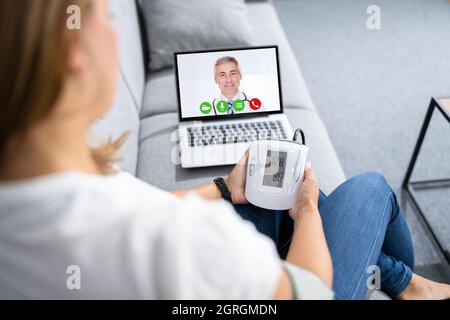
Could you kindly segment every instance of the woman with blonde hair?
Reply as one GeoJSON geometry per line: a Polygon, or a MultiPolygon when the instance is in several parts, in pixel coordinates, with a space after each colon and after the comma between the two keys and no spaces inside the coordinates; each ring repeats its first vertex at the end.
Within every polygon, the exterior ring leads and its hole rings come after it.
{"type": "Polygon", "coordinates": [[[114,168],[115,153],[126,137],[93,149],[87,144],[87,134],[92,123],[104,114],[112,103],[116,82],[117,53],[115,36],[106,13],[107,1],[100,0],[3,0],[0,20],[0,298],[124,298],[163,299],[194,298],[243,299],[338,298],[345,299],[362,298],[366,289],[367,267],[376,264],[380,267],[382,288],[396,298],[449,298],[449,286],[432,282],[412,273],[413,255],[409,232],[393,192],[380,175],[367,174],[352,178],[327,197],[319,192],[313,169],[308,165],[296,205],[288,212],[276,212],[269,214],[246,203],[244,195],[246,155],[225,180],[234,207],[222,200],[222,194],[214,183],[191,190],[169,194],[114,168]],[[69,5],[79,5],[82,15],[82,30],[66,29],[66,10],[69,5]],[[67,282],[70,270],[78,271],[80,279],[71,284],[67,282]]]}

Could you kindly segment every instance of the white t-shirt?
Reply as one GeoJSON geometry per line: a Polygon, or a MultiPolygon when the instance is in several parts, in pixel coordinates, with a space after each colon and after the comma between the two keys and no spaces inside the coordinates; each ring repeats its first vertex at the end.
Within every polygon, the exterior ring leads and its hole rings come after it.
{"type": "Polygon", "coordinates": [[[271,240],[257,232],[252,224],[241,219],[234,211],[231,205],[223,201],[206,201],[194,195],[181,199],[147,184],[126,173],[121,173],[111,176],[96,176],[73,171],[28,180],[0,184],[0,298],[67,299],[77,298],[126,299],[269,299],[273,296],[280,278],[282,263],[271,240]]]}

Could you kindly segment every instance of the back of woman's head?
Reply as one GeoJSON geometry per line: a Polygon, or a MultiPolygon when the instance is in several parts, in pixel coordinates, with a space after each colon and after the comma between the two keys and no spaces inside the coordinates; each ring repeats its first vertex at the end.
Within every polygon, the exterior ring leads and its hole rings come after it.
{"type": "Polygon", "coordinates": [[[61,91],[66,65],[65,61],[67,54],[69,39],[69,34],[65,28],[66,12],[69,2],[84,6],[87,1],[79,0],[75,1],[63,0],[3,0],[0,15],[0,114],[0,150],[2,150],[9,136],[18,131],[25,130],[31,125],[46,116],[54,105],[61,91]]]}
{"type": "MultiPolygon", "coordinates": [[[[83,14],[80,18],[83,26],[83,17],[88,17],[94,0],[3,0],[0,12],[0,157],[1,160],[10,138],[15,135],[25,132],[51,114],[63,90],[65,80],[69,71],[67,62],[71,47],[81,36],[85,30],[70,30],[65,26],[68,18],[67,10],[69,6],[76,5],[83,14]]],[[[114,153],[123,141],[123,137],[118,142],[106,144],[104,148],[93,149],[93,155],[100,167],[106,168],[114,153]]],[[[91,63],[88,70],[95,69],[98,75],[104,69],[97,68],[96,63],[91,63]]],[[[91,54],[98,61],[102,53],[98,50],[97,55],[91,54]]],[[[95,83],[102,83],[105,81],[91,81],[95,83]]],[[[91,47],[86,52],[92,53],[91,47]]],[[[112,70],[117,66],[111,66],[112,70]]]]}

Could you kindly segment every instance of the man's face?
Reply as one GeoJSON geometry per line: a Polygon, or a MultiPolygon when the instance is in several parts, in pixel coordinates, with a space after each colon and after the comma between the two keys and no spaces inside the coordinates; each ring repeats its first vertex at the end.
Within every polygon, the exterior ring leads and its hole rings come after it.
{"type": "Polygon", "coordinates": [[[226,62],[221,64],[216,67],[215,81],[218,85],[223,95],[229,98],[233,97],[237,94],[240,85],[241,75],[237,66],[234,62],[226,62]]]}

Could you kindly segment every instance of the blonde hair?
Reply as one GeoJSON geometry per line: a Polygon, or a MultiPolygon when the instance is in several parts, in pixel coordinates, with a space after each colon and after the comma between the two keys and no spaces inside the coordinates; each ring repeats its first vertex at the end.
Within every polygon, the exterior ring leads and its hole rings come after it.
{"type": "MultiPolygon", "coordinates": [[[[66,27],[67,9],[70,5],[78,5],[82,12],[89,12],[92,0],[3,0],[0,13],[0,162],[4,154],[7,143],[12,136],[26,131],[39,121],[49,115],[61,93],[65,76],[67,72],[67,56],[70,45],[82,31],[78,30],[69,31],[66,27]]],[[[115,141],[109,140],[106,144],[92,149],[92,155],[96,162],[100,171],[105,174],[113,172],[113,163],[118,160],[116,153],[126,139],[126,134],[115,141]]]]}

